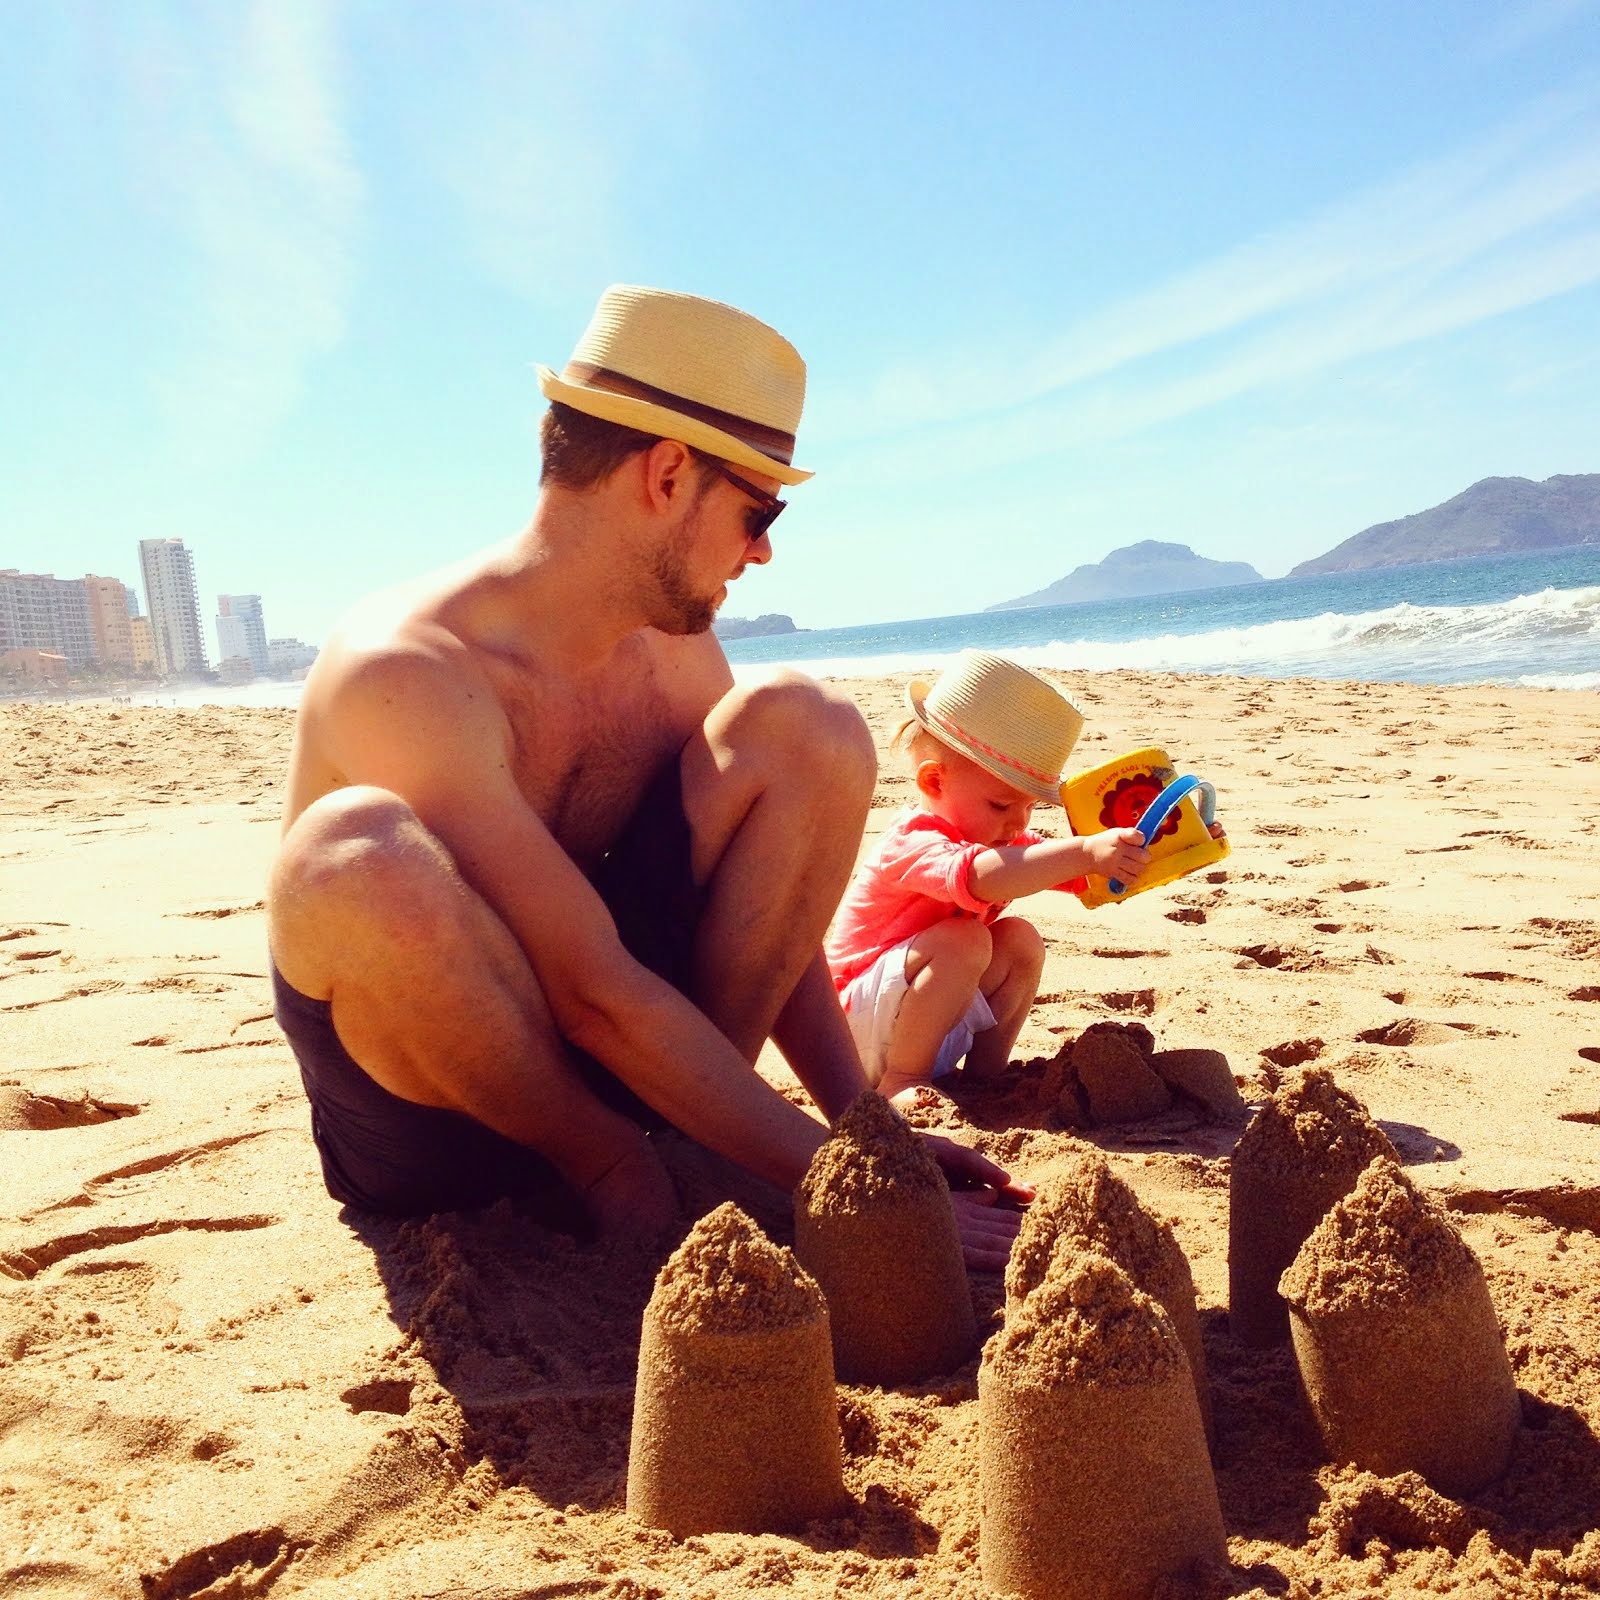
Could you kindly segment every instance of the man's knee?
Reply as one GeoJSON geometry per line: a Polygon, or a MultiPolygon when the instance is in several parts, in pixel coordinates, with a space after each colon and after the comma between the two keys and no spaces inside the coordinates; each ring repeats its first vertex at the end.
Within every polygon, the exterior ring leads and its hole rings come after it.
{"type": "Polygon", "coordinates": [[[729,731],[734,740],[751,740],[783,767],[789,780],[812,782],[840,798],[867,803],[877,776],[877,758],[870,731],[858,707],[847,695],[795,672],[784,671],[738,692],[740,700],[729,731]]]}
{"type": "Polygon", "coordinates": [[[343,917],[425,927],[452,897],[454,866],[448,853],[397,794],[371,786],[349,786],[326,795],[305,810],[287,832],[273,868],[268,905],[275,938],[309,918],[320,922],[343,917]]]}

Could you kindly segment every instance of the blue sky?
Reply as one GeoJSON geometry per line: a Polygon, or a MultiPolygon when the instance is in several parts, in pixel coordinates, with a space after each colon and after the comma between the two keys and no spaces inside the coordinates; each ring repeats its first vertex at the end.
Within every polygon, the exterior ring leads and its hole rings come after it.
{"type": "Polygon", "coordinates": [[[444,564],[523,527],[536,495],[537,361],[560,367],[606,283],[657,283],[739,303],[794,339],[811,369],[798,461],[817,470],[776,531],[774,562],[733,589],[730,614],[784,611],[811,627],[969,611],[1038,588],[1134,539],[1169,538],[1275,576],[1366,526],[1440,502],[1482,476],[1600,471],[1600,0],[1346,4],[1115,3],[903,6],[588,0],[583,4],[0,2],[7,40],[0,70],[0,567],[136,578],[138,538],[179,535],[194,551],[207,631],[217,592],[261,592],[270,632],[319,640],[344,606],[375,585],[444,564]]]}

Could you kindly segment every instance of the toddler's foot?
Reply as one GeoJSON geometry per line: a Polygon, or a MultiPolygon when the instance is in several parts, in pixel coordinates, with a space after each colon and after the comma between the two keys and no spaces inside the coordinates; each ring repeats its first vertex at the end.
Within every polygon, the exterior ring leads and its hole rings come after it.
{"type": "Polygon", "coordinates": [[[936,1111],[954,1104],[949,1097],[927,1080],[892,1080],[888,1074],[878,1085],[878,1092],[885,1097],[894,1108],[903,1114],[914,1111],[936,1111]]]}

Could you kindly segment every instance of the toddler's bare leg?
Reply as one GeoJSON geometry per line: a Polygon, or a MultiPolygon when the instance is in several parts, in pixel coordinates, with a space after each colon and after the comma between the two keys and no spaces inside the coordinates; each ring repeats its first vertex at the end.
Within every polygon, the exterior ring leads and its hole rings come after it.
{"type": "Polygon", "coordinates": [[[878,1091],[888,1099],[930,1082],[938,1052],[946,1036],[967,1010],[992,959],[990,930],[974,919],[952,917],[919,934],[908,948],[906,964],[908,987],[895,1022],[878,1091]]]}
{"type": "Polygon", "coordinates": [[[989,1077],[1004,1071],[1038,990],[1045,952],[1042,937],[1030,923],[1019,917],[1002,917],[989,927],[994,955],[979,983],[995,1016],[995,1027],[979,1034],[967,1057],[966,1069],[979,1077],[989,1077]]]}

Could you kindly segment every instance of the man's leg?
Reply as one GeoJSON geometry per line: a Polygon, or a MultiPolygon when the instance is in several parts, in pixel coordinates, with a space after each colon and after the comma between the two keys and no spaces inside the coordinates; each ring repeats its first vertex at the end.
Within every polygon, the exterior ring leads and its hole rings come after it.
{"type": "Polygon", "coordinates": [[[288,832],[274,868],[269,907],[271,945],[278,969],[286,981],[309,998],[331,1001],[334,1026],[347,1051],[375,1082],[403,1100],[460,1111],[547,1158],[580,1196],[600,1226],[665,1226],[676,1212],[672,1185],[641,1129],[597,1100],[570,1063],[527,959],[509,930],[459,874],[449,853],[397,796],[377,788],[353,787],[331,793],[307,809],[288,832]],[[440,1078],[439,1063],[449,1062],[449,1078],[440,1078]]]}
{"type": "Polygon", "coordinates": [[[751,1062],[774,1030],[797,1072],[806,1070],[794,1057],[812,1051],[853,1062],[855,1050],[824,973],[817,982],[819,947],[856,862],[876,774],[876,752],[862,716],[849,698],[794,674],[729,692],[684,749],[681,762],[684,809],[691,828],[693,877],[706,893],[694,958],[691,997],[751,1062]]]}

